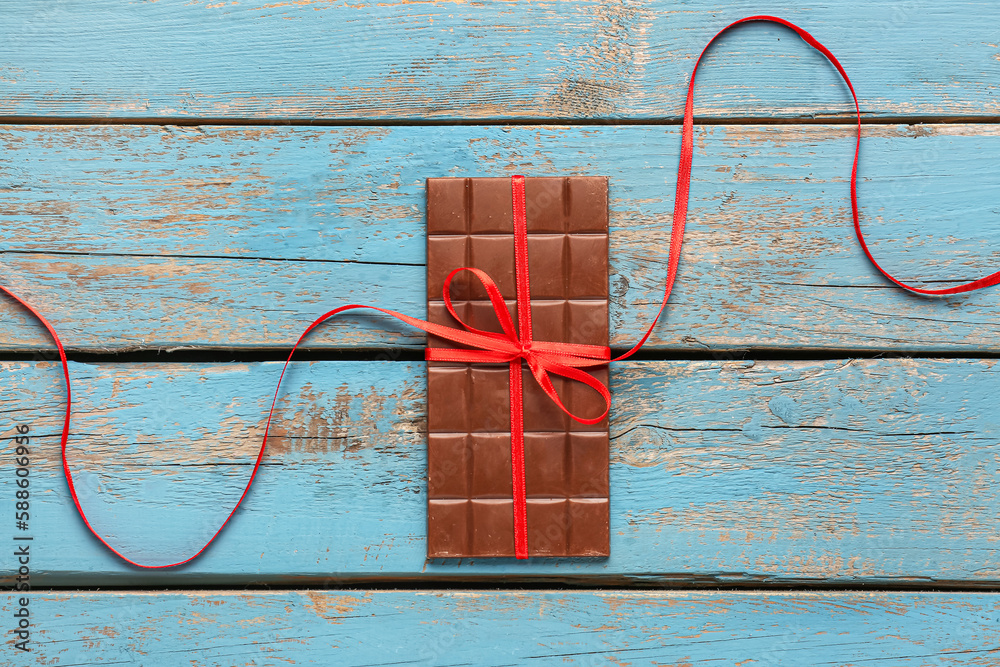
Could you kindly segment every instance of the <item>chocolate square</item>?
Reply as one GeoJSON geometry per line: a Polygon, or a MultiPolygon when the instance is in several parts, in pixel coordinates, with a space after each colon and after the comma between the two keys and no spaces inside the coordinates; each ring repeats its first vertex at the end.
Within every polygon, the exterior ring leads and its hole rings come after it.
{"type": "MultiPolygon", "coordinates": [[[[428,362],[428,557],[514,557],[514,543],[510,440],[509,374],[507,365],[428,362]]],[[[533,339],[606,346],[608,342],[608,202],[606,177],[527,178],[525,180],[533,339]]],[[[522,366],[529,555],[554,557],[609,556],[608,422],[585,426],[566,416],[538,385],[526,366],[522,366]]],[[[467,266],[483,269],[497,283],[513,320],[517,322],[511,182],[509,178],[436,178],[427,180],[428,321],[460,328],[447,311],[442,298],[443,279],[455,268],[467,266]]],[[[467,271],[452,282],[451,293],[456,312],[475,328],[502,331],[483,287],[467,271]]],[[[553,375],[553,383],[569,410],[585,417],[603,412],[603,399],[587,386],[553,375]]],[[[452,343],[429,335],[430,347],[454,347],[452,343]]],[[[589,370],[607,385],[607,365],[589,370]]]]}

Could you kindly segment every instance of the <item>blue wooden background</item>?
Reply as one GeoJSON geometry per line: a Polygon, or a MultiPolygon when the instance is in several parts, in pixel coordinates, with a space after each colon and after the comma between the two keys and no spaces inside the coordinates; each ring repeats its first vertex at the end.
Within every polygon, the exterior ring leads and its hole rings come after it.
{"type": "MultiPolygon", "coordinates": [[[[1000,532],[999,291],[928,300],[890,287],[864,259],[850,229],[848,180],[853,147],[849,95],[831,66],[787,29],[755,23],[729,33],[708,53],[699,76],[691,214],[680,277],[667,314],[639,360],[613,370],[611,558],[605,559],[426,561],[423,337],[379,318],[355,317],[326,325],[291,369],[259,480],[229,527],[203,556],[180,569],[141,571],[115,558],[87,533],[69,501],[58,452],[62,383],[45,337],[22,309],[0,299],[0,543],[15,544],[15,426],[32,425],[30,654],[14,647],[18,594],[3,595],[3,664],[269,665],[509,664],[656,665],[1000,665],[1000,532]]],[[[662,291],[686,78],[701,47],[720,27],[747,14],[774,13],[807,28],[839,57],[858,89],[865,121],[859,188],[864,223],[876,256],[900,278],[942,286],[977,277],[1000,266],[1000,5],[986,0],[859,2],[630,1],[450,2],[0,0],[0,281],[38,305],[60,331],[72,357],[75,425],[68,458],[89,516],[110,542],[138,558],[177,559],[198,549],[239,495],[253,462],[282,357],[308,321],[342,302],[377,303],[420,316],[424,308],[424,179],[431,176],[599,174],[610,176],[612,345],[625,348],[642,334],[662,291]]],[[[16,583],[14,547],[0,561],[3,582],[16,583]]]]}

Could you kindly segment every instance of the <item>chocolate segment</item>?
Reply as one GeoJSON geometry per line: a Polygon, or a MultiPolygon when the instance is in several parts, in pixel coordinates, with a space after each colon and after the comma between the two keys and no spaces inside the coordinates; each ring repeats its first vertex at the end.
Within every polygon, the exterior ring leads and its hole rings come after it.
{"type": "MultiPolygon", "coordinates": [[[[428,362],[428,557],[514,557],[514,542],[510,434],[509,365],[428,362]]],[[[527,178],[525,180],[533,339],[538,340],[607,346],[608,342],[608,202],[606,177],[527,178]]],[[[608,422],[585,426],[568,417],[541,389],[527,367],[523,366],[528,543],[530,557],[609,556],[608,422]]],[[[511,182],[509,178],[440,178],[427,180],[428,321],[461,328],[447,311],[442,296],[443,280],[457,267],[476,267],[488,273],[500,289],[512,318],[517,323],[511,182]]],[[[462,272],[451,284],[452,303],[459,316],[474,328],[502,332],[486,292],[470,272],[462,272]]],[[[553,376],[553,382],[568,409],[580,416],[597,416],[605,409],[602,397],[584,384],[553,376]]],[[[429,347],[454,347],[452,343],[429,335],[429,347]]],[[[607,365],[590,370],[607,385],[607,365]]]]}

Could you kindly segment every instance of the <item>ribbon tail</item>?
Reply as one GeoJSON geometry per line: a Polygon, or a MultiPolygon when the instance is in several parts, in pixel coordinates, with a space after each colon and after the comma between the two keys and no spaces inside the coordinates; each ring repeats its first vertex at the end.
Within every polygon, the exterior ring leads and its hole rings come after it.
{"type": "Polygon", "coordinates": [[[593,376],[577,368],[568,366],[554,361],[547,361],[543,364],[535,363],[529,363],[532,372],[540,387],[561,410],[577,422],[588,425],[593,425],[599,423],[605,419],[609,413],[611,404],[611,397],[610,390],[599,380],[593,376]],[[605,408],[601,415],[594,417],[581,417],[569,410],[562,401],[549,376],[549,372],[583,383],[595,390],[604,400],[605,408]]]}
{"type": "Polygon", "coordinates": [[[526,498],[526,478],[524,444],[523,389],[522,383],[521,360],[519,358],[510,362],[509,369],[511,428],[511,449],[512,485],[515,555],[516,559],[528,559],[528,550],[526,498]]]}

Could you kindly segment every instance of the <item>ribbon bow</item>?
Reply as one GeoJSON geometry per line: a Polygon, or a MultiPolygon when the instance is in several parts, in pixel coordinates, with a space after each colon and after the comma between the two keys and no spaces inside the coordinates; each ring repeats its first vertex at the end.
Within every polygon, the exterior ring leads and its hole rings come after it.
{"type": "MultiPolygon", "coordinates": [[[[444,301],[448,311],[467,331],[449,328],[447,333],[436,333],[436,335],[477,349],[427,348],[425,358],[430,361],[477,363],[510,363],[516,365],[524,358],[536,380],[549,397],[569,416],[582,424],[596,424],[607,416],[610,406],[610,393],[607,387],[593,376],[578,369],[607,364],[610,359],[610,348],[606,346],[536,341],[532,337],[530,318],[530,303],[517,302],[519,322],[527,321],[522,327],[522,337],[518,335],[499,289],[490,276],[483,271],[470,267],[461,267],[452,271],[445,280],[443,291],[444,301]],[[500,334],[475,328],[463,321],[453,307],[450,294],[450,282],[461,271],[471,271],[484,286],[504,333],[500,334]],[[585,383],[603,396],[607,407],[600,416],[587,418],[574,414],[563,404],[550,379],[549,372],[585,383]]],[[[523,273],[518,269],[516,282],[528,281],[526,266],[523,273]]]]}

